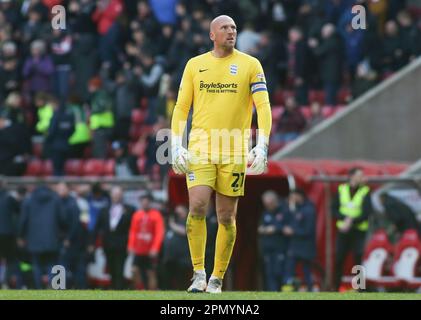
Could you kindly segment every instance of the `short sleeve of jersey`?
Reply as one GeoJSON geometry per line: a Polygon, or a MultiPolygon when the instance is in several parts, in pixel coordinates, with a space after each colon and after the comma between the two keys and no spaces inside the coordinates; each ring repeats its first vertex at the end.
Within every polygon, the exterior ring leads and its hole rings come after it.
{"type": "Polygon", "coordinates": [[[252,69],[251,67],[250,80],[250,89],[252,94],[263,91],[267,91],[266,81],[263,69],[260,63],[257,59],[254,59],[252,69]]]}

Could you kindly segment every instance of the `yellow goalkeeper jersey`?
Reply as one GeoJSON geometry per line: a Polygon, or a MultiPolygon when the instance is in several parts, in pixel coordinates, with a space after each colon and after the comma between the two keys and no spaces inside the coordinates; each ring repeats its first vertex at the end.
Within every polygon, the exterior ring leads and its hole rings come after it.
{"type": "Polygon", "coordinates": [[[247,151],[254,102],[258,115],[258,122],[259,130],[263,129],[264,135],[268,138],[271,128],[271,111],[264,73],[260,62],[255,58],[234,49],[232,54],[223,58],[217,58],[210,52],[195,57],[189,60],[184,71],[172,120],[172,134],[182,136],[190,108],[193,107],[192,127],[190,132],[188,149],[195,155],[211,154],[228,155],[244,155],[247,151]]]}

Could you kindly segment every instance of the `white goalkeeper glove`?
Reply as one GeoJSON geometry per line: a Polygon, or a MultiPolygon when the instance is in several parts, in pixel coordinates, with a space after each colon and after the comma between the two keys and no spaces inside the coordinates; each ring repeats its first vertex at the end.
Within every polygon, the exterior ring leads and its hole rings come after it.
{"type": "Polygon", "coordinates": [[[264,136],[259,136],[258,141],[255,147],[249,152],[248,157],[248,162],[253,164],[247,169],[247,173],[259,175],[265,172],[267,167],[267,157],[268,143],[268,139],[264,136]]]}
{"type": "Polygon", "coordinates": [[[172,161],[172,165],[173,169],[176,174],[183,174],[188,172],[188,164],[189,166],[190,155],[187,149],[182,146],[182,137],[177,136],[173,136],[172,139],[171,143],[172,161]]]}

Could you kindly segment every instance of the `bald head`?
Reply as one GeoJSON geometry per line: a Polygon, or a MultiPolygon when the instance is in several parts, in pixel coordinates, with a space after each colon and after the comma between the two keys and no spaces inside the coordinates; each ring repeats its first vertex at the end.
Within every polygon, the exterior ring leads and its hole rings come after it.
{"type": "Polygon", "coordinates": [[[211,21],[210,28],[210,32],[215,32],[215,30],[219,29],[220,26],[224,24],[231,23],[235,25],[234,20],[230,17],[226,15],[221,15],[219,16],[218,16],[211,21]]]}
{"type": "Polygon", "coordinates": [[[236,25],[233,19],[226,15],[220,15],[212,20],[210,27],[210,39],[213,41],[215,50],[221,50],[229,52],[233,50],[235,44],[237,33],[236,25]]]}

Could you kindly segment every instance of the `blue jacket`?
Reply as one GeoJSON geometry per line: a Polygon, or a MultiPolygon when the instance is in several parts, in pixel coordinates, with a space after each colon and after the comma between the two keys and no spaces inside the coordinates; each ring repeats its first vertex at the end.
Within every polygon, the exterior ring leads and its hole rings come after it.
{"type": "Polygon", "coordinates": [[[275,211],[271,212],[266,210],[262,214],[259,225],[262,226],[275,226],[276,232],[270,235],[259,235],[260,245],[263,254],[269,252],[277,251],[280,252],[286,252],[288,245],[288,238],[284,236],[282,232],[282,228],[289,222],[289,214],[285,205],[281,204],[275,211]]]}
{"type": "Polygon", "coordinates": [[[17,217],[18,205],[16,200],[5,190],[0,189],[0,235],[12,235],[16,233],[15,217],[17,217]]]}
{"type": "Polygon", "coordinates": [[[69,148],[69,139],[74,132],[75,124],[74,116],[71,110],[61,109],[55,111],[51,120],[46,140],[46,144],[54,151],[67,151],[69,148]]]}
{"type": "Polygon", "coordinates": [[[22,206],[22,210],[19,225],[19,236],[25,239],[27,244],[27,248],[30,253],[58,252],[60,244],[60,236],[65,224],[65,213],[59,197],[55,192],[44,186],[40,186],[34,190],[30,196],[25,200],[22,206]]]}
{"type": "Polygon", "coordinates": [[[297,258],[307,259],[310,260],[316,258],[316,215],[315,206],[309,201],[305,201],[302,205],[298,206],[294,212],[288,208],[289,219],[289,225],[293,230],[294,234],[290,237],[289,250],[289,254],[297,258]]]}

